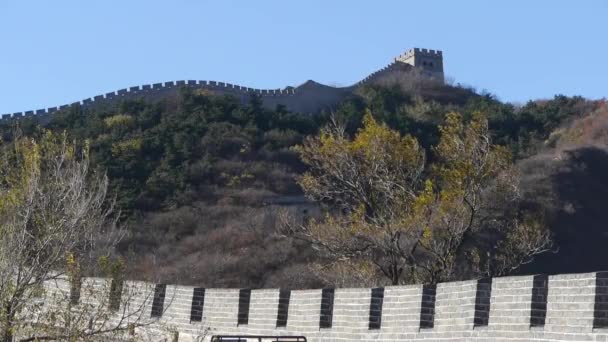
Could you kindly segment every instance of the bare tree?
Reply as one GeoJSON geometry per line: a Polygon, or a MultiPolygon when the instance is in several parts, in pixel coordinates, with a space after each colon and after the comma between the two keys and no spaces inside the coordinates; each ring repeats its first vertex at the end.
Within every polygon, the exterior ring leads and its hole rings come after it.
{"type": "Polygon", "coordinates": [[[122,264],[113,254],[113,249],[123,235],[113,214],[113,201],[107,199],[108,180],[105,175],[90,170],[87,143],[80,146],[69,142],[66,135],[57,135],[44,131],[38,140],[17,136],[0,150],[0,327],[3,341],[79,340],[94,336],[105,336],[116,333],[123,333],[131,327],[150,324],[143,313],[147,300],[132,301],[135,297],[150,296],[150,290],[125,284],[122,264]],[[103,279],[82,278],[86,275],[108,277],[103,279]]]}

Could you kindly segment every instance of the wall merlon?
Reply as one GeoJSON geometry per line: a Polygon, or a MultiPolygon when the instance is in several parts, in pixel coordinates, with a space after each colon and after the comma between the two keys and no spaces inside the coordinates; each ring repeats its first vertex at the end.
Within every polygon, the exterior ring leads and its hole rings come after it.
{"type": "Polygon", "coordinates": [[[564,274],[554,275],[550,276],[550,281],[567,280],[589,279],[596,279],[596,274],[599,273],[604,273],[602,272],[591,272],[593,273],[588,273],[568,274],[564,274]]]}
{"type": "Polygon", "coordinates": [[[186,81],[184,80],[179,80],[181,81],[177,81],[176,84],[178,86],[182,86],[186,85],[186,81]]]}
{"type": "Polygon", "coordinates": [[[130,87],[129,90],[129,92],[137,92],[141,89],[140,88],[139,86],[133,86],[135,87],[130,87]]]}
{"type": "Polygon", "coordinates": [[[117,91],[117,95],[122,96],[120,95],[124,95],[128,93],[128,90],[126,89],[121,89],[117,91]]]}
{"type": "Polygon", "coordinates": [[[37,115],[42,115],[47,114],[46,109],[38,109],[40,110],[36,110],[35,113],[37,115]]]}
{"type": "Polygon", "coordinates": [[[428,56],[441,57],[442,55],[442,51],[440,50],[427,49],[413,48],[398,56],[395,60],[409,58],[415,56],[413,55],[428,56]]]}

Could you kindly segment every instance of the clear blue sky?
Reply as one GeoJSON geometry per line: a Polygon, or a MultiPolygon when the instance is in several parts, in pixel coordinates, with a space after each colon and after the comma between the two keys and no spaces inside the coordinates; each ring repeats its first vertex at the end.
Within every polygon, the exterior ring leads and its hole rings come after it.
{"type": "Polygon", "coordinates": [[[0,114],[61,105],[130,86],[183,79],[217,80],[259,88],[281,88],[311,79],[328,84],[349,85],[388,63],[394,57],[412,46],[444,50],[445,73],[459,82],[492,92],[502,100],[519,102],[561,94],[600,98],[608,95],[608,0],[570,1],[553,0],[541,1],[417,1],[307,0],[303,1],[273,0],[212,1],[208,0],[38,0],[0,0],[0,114]]]}

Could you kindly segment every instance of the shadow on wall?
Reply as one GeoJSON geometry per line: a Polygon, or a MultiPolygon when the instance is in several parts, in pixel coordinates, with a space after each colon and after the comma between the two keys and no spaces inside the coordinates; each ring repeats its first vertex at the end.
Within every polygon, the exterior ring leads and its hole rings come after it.
{"type": "Polygon", "coordinates": [[[524,161],[521,166],[524,177],[524,190],[528,198],[535,198],[541,205],[552,208],[547,217],[547,223],[554,233],[555,242],[558,249],[557,253],[550,253],[540,256],[532,263],[522,268],[520,274],[545,273],[549,274],[608,270],[608,208],[608,153],[605,149],[594,147],[585,147],[563,152],[558,155],[547,155],[524,161]]]}

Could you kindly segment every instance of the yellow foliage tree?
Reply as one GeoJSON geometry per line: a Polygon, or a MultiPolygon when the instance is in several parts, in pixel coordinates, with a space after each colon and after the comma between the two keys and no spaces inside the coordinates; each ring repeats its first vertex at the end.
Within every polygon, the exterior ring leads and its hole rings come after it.
{"type": "Polygon", "coordinates": [[[433,283],[476,275],[495,275],[509,272],[552,246],[549,234],[538,219],[523,215],[519,207],[518,175],[506,148],[491,144],[487,121],[481,114],[475,114],[466,124],[458,113],[449,113],[440,127],[440,141],[433,149],[433,163],[427,163],[424,150],[413,136],[403,136],[378,121],[369,112],[364,116],[363,127],[350,139],[339,126],[326,127],[318,136],[309,138],[295,149],[310,169],[298,180],[307,197],[322,204],[327,210],[324,218],[303,224],[285,222],[283,233],[312,242],[331,265],[347,264],[353,267],[369,267],[370,263],[392,284],[425,282],[433,283]]]}

